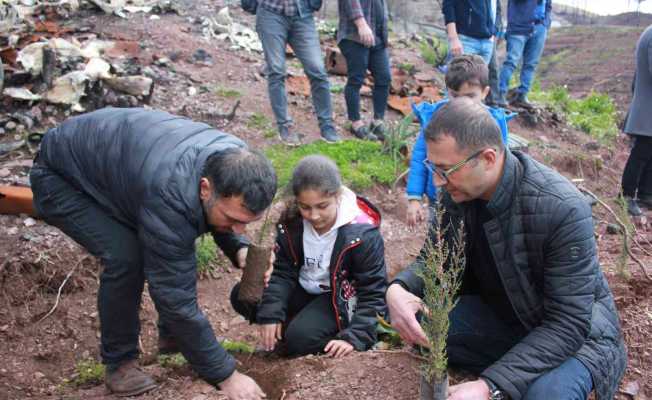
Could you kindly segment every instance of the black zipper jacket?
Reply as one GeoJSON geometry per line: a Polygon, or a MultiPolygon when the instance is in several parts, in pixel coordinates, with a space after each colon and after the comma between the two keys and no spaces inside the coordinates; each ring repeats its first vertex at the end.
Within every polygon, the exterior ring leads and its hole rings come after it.
{"type": "MultiPolygon", "coordinates": [[[[379,230],[380,222],[380,213],[370,202],[358,196],[358,205],[375,223],[350,223],[339,228],[330,263],[331,299],[339,332],[335,338],[348,341],[358,352],[371,348],[376,341],[377,314],[385,312],[384,295],[387,283],[386,268],[384,257],[384,242],[379,230]]],[[[299,283],[299,272],[304,260],[303,249],[303,225],[301,217],[289,224],[281,224],[277,225],[276,259],[271,280],[263,295],[256,317],[256,322],[264,324],[286,321],[289,298],[299,283]]]]}

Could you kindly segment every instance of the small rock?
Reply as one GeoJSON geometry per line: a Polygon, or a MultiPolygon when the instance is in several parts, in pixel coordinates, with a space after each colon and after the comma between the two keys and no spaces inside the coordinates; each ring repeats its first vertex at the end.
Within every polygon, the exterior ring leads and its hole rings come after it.
{"type": "Polygon", "coordinates": [[[26,227],[30,227],[36,225],[36,221],[32,218],[31,217],[24,220],[23,223],[26,227]]]}
{"type": "Polygon", "coordinates": [[[191,87],[188,88],[188,94],[189,96],[193,96],[197,94],[197,90],[196,88],[191,86],[191,87]]]}
{"type": "Polygon", "coordinates": [[[154,62],[155,65],[162,66],[167,66],[169,65],[171,60],[169,58],[165,57],[161,57],[154,62]]]}
{"type": "Polygon", "coordinates": [[[8,130],[14,130],[17,126],[17,125],[14,121],[10,121],[5,124],[5,128],[8,130]]]}
{"type": "Polygon", "coordinates": [[[0,128],[0,136],[4,135],[5,133],[5,132],[4,128],[0,128]]]}
{"type": "Polygon", "coordinates": [[[11,173],[11,171],[10,170],[6,168],[2,168],[1,170],[0,168],[0,178],[4,178],[9,176],[11,173]]]}
{"type": "Polygon", "coordinates": [[[46,375],[38,371],[34,373],[34,378],[37,380],[45,379],[46,375]]]}
{"type": "Polygon", "coordinates": [[[16,227],[10,227],[12,228],[8,228],[7,231],[8,235],[14,235],[18,234],[18,228],[16,227]]]}
{"type": "Polygon", "coordinates": [[[212,56],[205,50],[200,48],[195,51],[192,56],[192,60],[197,63],[209,66],[213,65],[213,63],[212,56]]]}
{"type": "Polygon", "coordinates": [[[634,399],[637,396],[640,390],[640,386],[638,382],[639,381],[631,381],[626,384],[622,391],[623,393],[633,397],[634,399]]]}
{"type": "Polygon", "coordinates": [[[610,223],[606,226],[606,230],[607,234],[613,235],[620,234],[622,231],[621,227],[619,225],[611,223],[610,223]]]}
{"type": "Polygon", "coordinates": [[[19,123],[16,127],[16,132],[20,134],[22,134],[26,131],[26,127],[24,125],[20,124],[19,123]]]}

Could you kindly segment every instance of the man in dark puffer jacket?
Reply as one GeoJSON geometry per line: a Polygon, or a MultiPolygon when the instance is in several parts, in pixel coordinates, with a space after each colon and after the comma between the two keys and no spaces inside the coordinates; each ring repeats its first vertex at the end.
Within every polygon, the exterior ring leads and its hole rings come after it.
{"type": "MultiPolygon", "coordinates": [[[[556,172],[521,153],[505,150],[498,126],[484,107],[465,99],[455,99],[442,108],[426,129],[429,165],[434,169],[435,184],[443,188],[442,239],[451,247],[456,225],[464,223],[466,264],[459,301],[451,313],[447,346],[449,361],[479,375],[480,379],[451,387],[449,400],[524,399],[585,399],[594,388],[598,400],[612,399],[626,367],[626,354],[614,301],[598,261],[591,211],[580,192],[567,180],[556,172]]],[[[421,309],[420,299],[423,295],[423,281],[419,274],[425,254],[423,249],[421,255],[390,284],[386,296],[392,324],[409,343],[428,344],[415,316],[421,309]]],[[[435,229],[431,229],[431,240],[436,240],[435,229]]]]}
{"type": "Polygon", "coordinates": [[[104,267],[100,280],[98,307],[101,329],[101,355],[107,367],[106,386],[118,396],[137,395],[155,387],[155,381],[137,368],[140,302],[145,280],[159,315],[160,343],[175,344],[197,373],[208,382],[219,386],[230,399],[262,399],[264,394],[252,379],[235,371],[235,361],[218,343],[209,322],[197,305],[195,242],[197,237],[210,231],[219,246],[236,266],[243,265],[249,243],[241,236],[245,225],[258,219],[270,204],[276,191],[276,176],[270,162],[260,154],[249,150],[241,140],[203,124],[163,112],[140,109],[105,109],[69,119],[46,134],[30,175],[36,209],[46,222],[58,227],[100,259],[104,267]]]}

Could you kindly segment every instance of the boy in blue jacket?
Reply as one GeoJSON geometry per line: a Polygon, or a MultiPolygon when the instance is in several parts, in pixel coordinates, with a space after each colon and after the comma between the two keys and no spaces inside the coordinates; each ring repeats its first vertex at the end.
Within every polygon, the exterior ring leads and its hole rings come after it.
{"type": "MultiPolygon", "coordinates": [[[[433,183],[432,175],[424,164],[427,150],[423,131],[433,116],[450,99],[446,98],[436,103],[423,102],[419,104],[413,105],[413,111],[419,120],[421,129],[413,149],[407,184],[408,207],[407,218],[408,225],[413,226],[424,218],[421,202],[424,194],[426,194],[431,210],[437,200],[436,188],[433,183]]],[[[480,56],[467,54],[453,58],[450,62],[445,77],[446,87],[450,98],[467,97],[480,103],[484,100],[490,91],[488,75],[488,66],[480,56]]],[[[501,129],[503,141],[507,144],[508,131],[507,124],[516,114],[507,112],[501,108],[487,108],[497,122],[501,129]]]]}

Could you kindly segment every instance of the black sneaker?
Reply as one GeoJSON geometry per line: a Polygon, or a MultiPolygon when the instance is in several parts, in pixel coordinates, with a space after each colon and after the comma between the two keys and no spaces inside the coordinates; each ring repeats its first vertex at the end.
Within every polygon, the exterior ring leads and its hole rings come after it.
{"type": "Polygon", "coordinates": [[[378,140],[383,141],[385,140],[386,132],[386,127],[384,123],[382,121],[377,123],[376,121],[372,121],[369,126],[369,130],[370,134],[375,135],[378,140]]]}
{"type": "Polygon", "coordinates": [[[325,128],[321,133],[321,136],[323,140],[329,143],[336,143],[341,141],[341,139],[334,127],[327,127],[329,128],[325,128]]]}
{"type": "Polygon", "coordinates": [[[349,130],[356,138],[363,140],[375,141],[379,139],[372,133],[370,133],[368,127],[363,125],[356,129],[351,126],[349,130]]]}
{"type": "Polygon", "coordinates": [[[632,198],[626,198],[627,212],[632,216],[641,216],[643,213],[638,204],[636,200],[632,198]]]}
{"type": "Polygon", "coordinates": [[[639,193],[638,198],[638,202],[639,206],[642,206],[648,209],[652,210],[652,195],[640,195],[639,193]]]}
{"type": "Polygon", "coordinates": [[[292,147],[301,145],[301,142],[299,137],[295,132],[291,132],[287,126],[279,128],[279,139],[285,144],[292,147]]]}
{"type": "Polygon", "coordinates": [[[528,100],[526,95],[520,94],[514,99],[514,100],[509,103],[512,107],[517,107],[526,109],[530,109],[530,110],[535,108],[534,104],[532,103],[528,100]]]}

